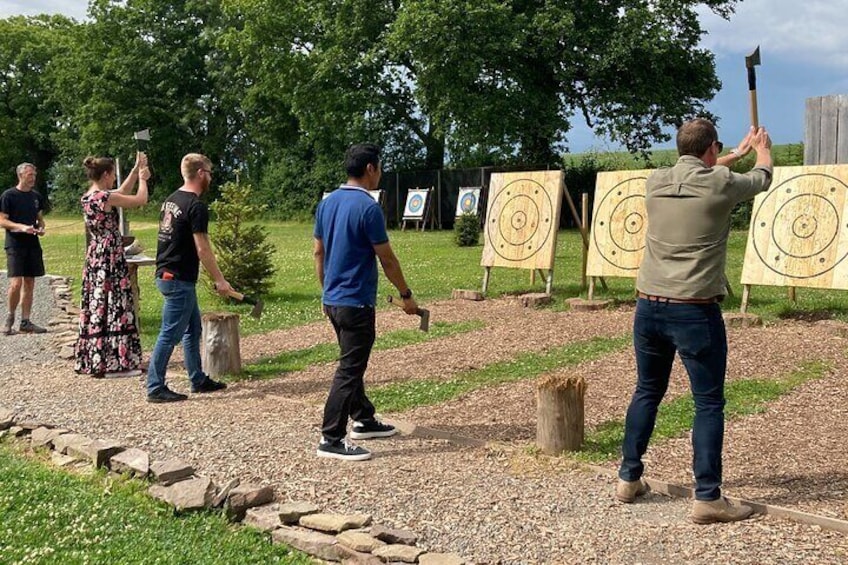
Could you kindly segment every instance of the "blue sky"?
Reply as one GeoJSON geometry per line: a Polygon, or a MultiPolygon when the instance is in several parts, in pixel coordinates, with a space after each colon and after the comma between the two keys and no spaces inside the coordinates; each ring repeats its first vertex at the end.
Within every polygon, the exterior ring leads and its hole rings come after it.
{"type": "MultiPolygon", "coordinates": [[[[699,9],[702,25],[707,32],[701,44],[715,53],[718,75],[723,84],[722,89],[708,105],[709,110],[720,118],[719,127],[725,144],[734,144],[745,134],[749,119],[747,82],[744,57],[760,44],[762,65],[757,68],[759,117],[761,125],[767,126],[775,144],[803,142],[805,102],[807,98],[835,94],[848,94],[848,7],[844,0],[742,0],[728,23],[705,9],[699,9]]],[[[85,18],[87,0],[4,0],[0,6],[0,17],[18,14],[61,13],[79,19],[85,18]]],[[[582,152],[588,149],[605,150],[618,148],[607,140],[594,137],[580,119],[574,119],[574,128],[569,134],[569,147],[572,152],[582,152]]]]}

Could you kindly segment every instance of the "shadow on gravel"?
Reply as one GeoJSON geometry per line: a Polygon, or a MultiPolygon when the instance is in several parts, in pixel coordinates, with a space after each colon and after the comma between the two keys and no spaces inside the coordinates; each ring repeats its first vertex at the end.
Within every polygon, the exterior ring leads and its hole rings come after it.
{"type": "MultiPolygon", "coordinates": [[[[762,476],[734,479],[724,483],[725,488],[754,488],[772,492],[772,494],[764,494],[755,496],[758,501],[779,505],[784,505],[802,501],[820,501],[843,502],[848,500],[848,473],[814,473],[799,475],[784,475],[762,476]],[[776,490],[782,491],[777,494],[776,490]]],[[[841,519],[848,519],[848,511],[845,512],[841,519]]]]}

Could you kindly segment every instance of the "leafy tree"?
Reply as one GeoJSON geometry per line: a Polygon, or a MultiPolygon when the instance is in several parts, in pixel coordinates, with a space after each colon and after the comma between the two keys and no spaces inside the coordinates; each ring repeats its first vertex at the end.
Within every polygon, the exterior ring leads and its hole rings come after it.
{"type": "Polygon", "coordinates": [[[47,195],[47,171],[58,152],[54,139],[58,124],[63,117],[51,84],[51,74],[56,66],[52,64],[68,46],[68,37],[73,26],[73,21],[61,16],[39,16],[35,17],[14,17],[0,20],[0,140],[0,186],[10,186],[17,182],[14,166],[25,161],[32,162],[39,170],[37,189],[47,195]]]}
{"type": "MultiPolygon", "coordinates": [[[[267,234],[261,225],[247,223],[265,210],[264,206],[255,204],[252,193],[252,187],[247,183],[227,182],[221,189],[221,198],[212,203],[211,208],[217,218],[211,237],[216,253],[217,262],[224,276],[233,287],[243,293],[259,295],[267,293],[271,286],[273,274],[276,270],[273,265],[274,247],[267,239],[267,234]]],[[[210,287],[215,284],[212,280],[206,277],[210,287]]]]}

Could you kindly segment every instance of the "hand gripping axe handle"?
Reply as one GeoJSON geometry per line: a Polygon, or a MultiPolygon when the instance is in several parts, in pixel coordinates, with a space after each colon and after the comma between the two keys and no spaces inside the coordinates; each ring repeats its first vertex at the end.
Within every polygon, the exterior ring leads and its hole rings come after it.
{"type": "Polygon", "coordinates": [[[755,128],[759,128],[758,115],[756,76],[755,67],[761,63],[759,45],[750,55],[745,57],[745,63],[747,70],[748,82],[750,101],[751,125],[755,128]]]}
{"type": "MultiPolygon", "coordinates": [[[[419,330],[425,332],[429,332],[429,325],[430,313],[428,309],[423,309],[419,307],[416,310],[415,314],[419,316],[420,318],[419,330]]],[[[392,304],[394,304],[401,308],[403,307],[401,302],[397,301],[392,295],[387,296],[387,301],[392,304]]]]}

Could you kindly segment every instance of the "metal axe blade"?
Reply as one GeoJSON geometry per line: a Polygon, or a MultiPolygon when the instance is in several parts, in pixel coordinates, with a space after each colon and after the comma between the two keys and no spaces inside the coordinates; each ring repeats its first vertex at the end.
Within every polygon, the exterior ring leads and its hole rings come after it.
{"type": "Polygon", "coordinates": [[[430,311],[427,309],[418,308],[416,314],[420,316],[420,321],[419,330],[425,332],[429,332],[430,311]]]}
{"type": "Polygon", "coordinates": [[[760,53],[759,46],[757,46],[755,50],[749,55],[745,57],[745,63],[747,68],[753,68],[753,67],[761,64],[760,53]]]}

